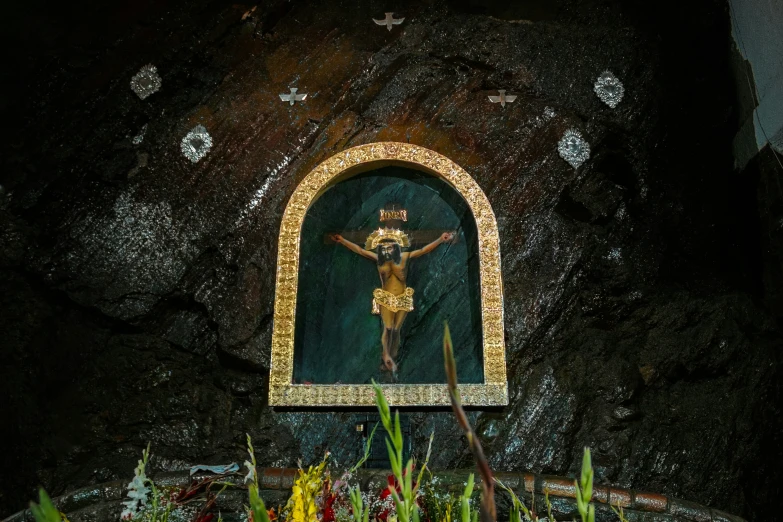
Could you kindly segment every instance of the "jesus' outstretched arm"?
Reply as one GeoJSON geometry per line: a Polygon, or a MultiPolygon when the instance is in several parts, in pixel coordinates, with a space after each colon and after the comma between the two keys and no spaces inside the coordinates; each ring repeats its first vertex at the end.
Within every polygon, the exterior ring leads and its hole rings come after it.
{"type": "Polygon", "coordinates": [[[377,262],[378,258],[376,253],[365,249],[358,245],[344,238],[339,234],[333,234],[329,237],[334,241],[341,244],[350,250],[366,258],[377,262]]]}
{"type": "Polygon", "coordinates": [[[411,258],[415,258],[429,253],[437,248],[441,244],[452,240],[455,234],[451,232],[444,232],[438,239],[420,249],[412,251],[409,256],[411,258]]]}

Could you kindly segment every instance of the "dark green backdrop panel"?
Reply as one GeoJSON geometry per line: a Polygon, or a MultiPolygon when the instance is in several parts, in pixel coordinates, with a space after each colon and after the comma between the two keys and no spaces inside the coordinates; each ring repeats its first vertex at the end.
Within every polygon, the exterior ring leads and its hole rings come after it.
{"type": "Polygon", "coordinates": [[[329,233],[342,233],[363,246],[367,234],[380,226],[378,210],[391,203],[408,211],[408,222],[403,226],[417,249],[435,238],[440,231],[457,231],[457,242],[442,245],[429,254],[410,261],[408,285],[414,288],[414,310],[408,314],[402,329],[402,340],[398,359],[398,383],[445,383],[442,355],[443,322],[448,321],[454,342],[460,383],[483,383],[482,343],[477,235],[475,221],[466,203],[456,191],[440,179],[414,170],[397,167],[385,167],[342,181],[327,190],[308,211],[302,229],[296,317],[294,383],[330,384],[369,383],[371,378],[383,382],[391,382],[387,372],[381,372],[381,324],[379,316],[371,315],[372,290],[381,286],[375,263],[327,239],[329,233]]]}

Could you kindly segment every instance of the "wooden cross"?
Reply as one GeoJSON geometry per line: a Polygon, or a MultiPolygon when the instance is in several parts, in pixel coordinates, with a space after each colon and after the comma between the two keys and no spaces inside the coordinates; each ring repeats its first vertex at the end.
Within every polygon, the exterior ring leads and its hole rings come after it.
{"type": "MultiPolygon", "coordinates": [[[[407,220],[407,210],[395,210],[393,204],[390,208],[380,209],[379,214],[379,220],[384,224],[380,226],[402,230],[410,237],[410,249],[417,245],[426,245],[437,239],[447,230],[441,229],[424,229],[410,230],[405,228],[404,224],[407,220]]],[[[324,235],[324,243],[333,243],[330,237],[333,233],[338,233],[348,240],[358,245],[364,246],[366,239],[373,231],[378,229],[378,226],[371,229],[348,231],[331,232],[324,235]]],[[[455,232],[453,239],[448,243],[455,243],[459,235],[455,232]]]]}

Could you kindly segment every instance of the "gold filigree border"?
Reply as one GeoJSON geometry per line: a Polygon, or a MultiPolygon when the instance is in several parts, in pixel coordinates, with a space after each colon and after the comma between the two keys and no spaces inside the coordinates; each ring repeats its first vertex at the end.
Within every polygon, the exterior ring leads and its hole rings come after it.
{"type": "MultiPolygon", "coordinates": [[[[487,197],[472,177],[454,162],[431,150],[407,143],[379,142],[354,147],[338,153],[319,165],[304,178],[292,195],[285,210],[280,228],[269,389],[269,404],[275,406],[370,406],[374,404],[374,394],[371,385],[359,384],[310,385],[293,384],[295,318],[299,263],[300,234],[307,210],[328,186],[357,173],[394,164],[428,172],[445,180],[461,194],[471,209],[478,229],[478,240],[483,336],[484,383],[460,385],[463,404],[474,406],[499,406],[508,404],[503,326],[503,301],[498,230],[495,217],[487,197]]],[[[450,404],[446,384],[386,384],[383,389],[390,404],[398,406],[437,406],[450,404]]]]}

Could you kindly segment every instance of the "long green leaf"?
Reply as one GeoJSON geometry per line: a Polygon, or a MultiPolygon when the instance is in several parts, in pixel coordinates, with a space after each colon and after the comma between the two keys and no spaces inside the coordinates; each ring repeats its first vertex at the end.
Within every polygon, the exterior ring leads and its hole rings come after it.
{"type": "Polygon", "coordinates": [[[391,441],[388,438],[385,440],[386,444],[389,458],[393,473],[396,477],[401,476],[401,462],[398,460],[396,451],[393,449],[391,441]]]}
{"type": "Polygon", "coordinates": [[[582,466],[581,473],[581,482],[583,485],[587,483],[589,477],[588,476],[592,469],[591,460],[591,456],[589,448],[585,447],[584,449],[582,466]]]}
{"type": "Polygon", "coordinates": [[[403,443],[399,414],[399,410],[395,411],[394,428],[394,440],[395,448],[398,450],[402,449],[403,443]]]}
{"type": "Polygon", "coordinates": [[[376,404],[383,424],[387,432],[391,435],[392,431],[390,409],[382,390],[381,386],[372,379],[372,383],[376,396],[376,404]]]}
{"type": "Polygon", "coordinates": [[[465,497],[469,498],[472,494],[472,493],[474,486],[474,475],[472,472],[469,476],[463,495],[465,497]]]}
{"type": "Polygon", "coordinates": [[[254,522],[270,522],[268,516],[263,500],[260,498],[257,486],[254,483],[248,486],[249,492],[249,499],[254,522]]]}
{"type": "Polygon", "coordinates": [[[367,440],[365,446],[363,457],[350,469],[348,473],[352,474],[361,467],[366,462],[369,457],[371,451],[372,443],[376,431],[379,425],[376,423],[367,440]]]}
{"type": "Polygon", "coordinates": [[[461,499],[461,522],[470,522],[470,514],[469,499],[463,496],[461,499]]]}
{"type": "Polygon", "coordinates": [[[50,498],[43,488],[39,488],[39,500],[40,504],[35,504],[35,502],[30,501],[30,510],[35,518],[36,522],[62,522],[62,518],[58,509],[54,505],[50,498]]]}

